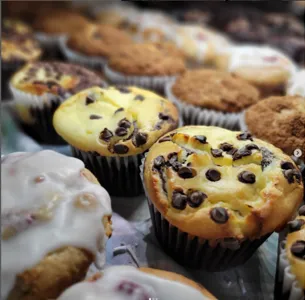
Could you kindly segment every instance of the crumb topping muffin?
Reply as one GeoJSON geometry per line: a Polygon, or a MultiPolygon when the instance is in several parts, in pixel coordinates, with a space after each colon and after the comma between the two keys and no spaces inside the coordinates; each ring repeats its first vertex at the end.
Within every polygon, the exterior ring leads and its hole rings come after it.
{"type": "Polygon", "coordinates": [[[76,32],[69,37],[67,42],[67,46],[73,50],[89,56],[100,56],[108,58],[112,52],[118,48],[118,45],[129,44],[133,43],[128,34],[114,27],[107,25],[95,25],[91,24],[86,26],[81,30],[76,32]]]}
{"type": "Polygon", "coordinates": [[[130,299],[136,300],[153,299],[185,299],[188,297],[193,300],[217,299],[208,292],[205,288],[193,281],[181,275],[171,272],[148,268],[137,268],[130,266],[114,266],[104,271],[102,274],[97,273],[90,281],[80,283],[65,291],[58,300],[69,300],[84,299],[88,297],[93,300],[102,299],[100,298],[117,300],[130,299]]]}
{"type": "Polygon", "coordinates": [[[185,71],[185,65],[183,60],[176,57],[171,56],[167,50],[161,49],[155,45],[147,43],[140,44],[126,45],[121,47],[109,57],[108,66],[113,70],[128,75],[134,75],[155,76],[153,75],[162,76],[168,76],[180,74],[185,71]]]}
{"type": "Polygon", "coordinates": [[[245,122],[250,132],[255,136],[261,139],[265,140],[286,152],[287,154],[292,155],[296,149],[300,149],[303,153],[302,159],[305,159],[305,99],[298,96],[285,96],[281,97],[270,97],[259,102],[248,109],[245,114],[245,122]]]}
{"type": "Polygon", "coordinates": [[[83,91],[73,96],[63,103],[57,110],[54,115],[53,124],[58,134],[71,145],[81,150],[96,152],[103,156],[127,156],[142,153],[147,149],[161,136],[165,133],[177,127],[178,123],[178,112],[176,108],[172,103],[149,91],[133,87],[120,87],[116,88],[112,87],[105,89],[95,87],[83,91]]]}
{"type": "Polygon", "coordinates": [[[163,137],[150,148],[144,164],[144,183],[148,197],[168,222],[191,235],[206,239],[215,240],[225,238],[234,238],[239,240],[259,238],[276,230],[280,230],[291,218],[302,200],[303,186],[300,173],[292,159],[270,144],[252,137],[249,133],[235,132],[217,127],[195,126],[188,126],[179,128],[163,137]]]}
{"type": "Polygon", "coordinates": [[[301,69],[303,70],[300,70],[291,77],[288,83],[287,91],[287,95],[296,96],[300,96],[304,98],[305,98],[305,69],[301,69]]]}
{"type": "Polygon", "coordinates": [[[234,76],[228,73],[219,71],[204,69],[200,69],[196,70],[191,70],[178,77],[172,87],[172,92],[179,100],[204,108],[213,109],[218,111],[231,112],[240,112],[244,109],[256,103],[259,99],[259,91],[245,80],[234,76]]]}
{"type": "Polygon", "coordinates": [[[111,234],[111,204],[109,195],[99,184],[91,172],[86,169],[82,161],[51,151],[47,150],[34,153],[18,152],[7,155],[1,158],[2,181],[1,196],[1,256],[2,264],[1,287],[1,299],[11,299],[32,300],[57,298],[64,289],[84,278],[91,263],[95,261],[98,267],[102,267],[106,240],[111,234]]]}

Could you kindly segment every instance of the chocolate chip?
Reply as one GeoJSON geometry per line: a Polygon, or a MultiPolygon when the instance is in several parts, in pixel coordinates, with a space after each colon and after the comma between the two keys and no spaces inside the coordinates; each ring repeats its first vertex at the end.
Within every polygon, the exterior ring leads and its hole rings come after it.
{"type": "Polygon", "coordinates": [[[182,163],[178,162],[180,161],[176,161],[171,164],[171,165],[173,169],[177,172],[178,172],[178,170],[182,167],[182,163]]]}
{"type": "Polygon", "coordinates": [[[248,171],[242,171],[242,172],[238,174],[238,180],[243,183],[246,183],[251,184],[255,183],[256,179],[255,174],[252,173],[248,171]]]}
{"type": "Polygon", "coordinates": [[[167,157],[169,161],[169,164],[172,164],[178,160],[178,157],[177,152],[171,152],[173,153],[169,153],[167,157]]]}
{"type": "Polygon", "coordinates": [[[220,144],[219,148],[224,151],[227,152],[233,149],[233,145],[230,144],[225,142],[225,143],[220,144]]]}
{"type": "Polygon", "coordinates": [[[181,191],[173,191],[172,200],[172,206],[175,208],[180,210],[184,210],[186,208],[187,202],[187,196],[181,191]]]}
{"type": "Polygon", "coordinates": [[[244,132],[242,133],[237,135],[237,139],[240,140],[244,140],[242,141],[246,140],[250,140],[253,141],[252,135],[248,132],[244,132]]]}
{"type": "Polygon", "coordinates": [[[221,207],[215,207],[210,211],[210,215],[212,219],[213,220],[217,223],[222,224],[226,223],[228,221],[229,217],[229,216],[226,209],[221,207]]]}
{"type": "Polygon", "coordinates": [[[303,259],[305,259],[305,241],[299,240],[292,244],[291,249],[290,249],[292,254],[297,257],[303,259]]]}
{"type": "Polygon", "coordinates": [[[145,98],[144,96],[140,95],[136,95],[134,99],[135,100],[143,101],[145,98]]]}
{"type": "Polygon", "coordinates": [[[89,118],[92,120],[99,119],[101,119],[103,117],[98,115],[92,114],[91,114],[89,118]]]}
{"type": "Polygon", "coordinates": [[[221,173],[218,171],[214,169],[209,169],[206,173],[206,178],[210,181],[211,181],[215,182],[220,180],[221,178],[221,173]]]}
{"type": "Polygon", "coordinates": [[[91,96],[87,96],[86,99],[86,103],[84,104],[88,105],[91,104],[95,102],[95,98],[94,100],[91,96]]]}
{"type": "Polygon", "coordinates": [[[184,179],[192,178],[196,176],[197,174],[196,170],[192,168],[186,167],[181,167],[178,171],[179,178],[180,177],[184,179]]]}
{"type": "Polygon", "coordinates": [[[201,135],[196,135],[195,138],[196,140],[203,144],[207,144],[207,140],[205,136],[201,135]]]}
{"type": "Polygon", "coordinates": [[[114,153],[121,154],[126,154],[129,150],[129,149],[126,145],[120,144],[115,144],[113,147],[114,153]]]}
{"type": "Polygon", "coordinates": [[[286,162],[282,161],[281,164],[281,168],[284,170],[295,169],[294,165],[290,162],[286,162]]]}
{"type": "Polygon", "coordinates": [[[288,222],[288,226],[289,232],[294,232],[300,230],[301,228],[305,223],[305,221],[302,219],[298,219],[288,222]]]}
{"type": "Polygon", "coordinates": [[[231,150],[227,151],[227,154],[230,155],[234,156],[235,154],[238,150],[239,149],[233,148],[231,150]]]}
{"type": "Polygon", "coordinates": [[[212,152],[213,157],[223,157],[222,150],[220,149],[211,149],[211,154],[212,152]]]}
{"type": "Polygon", "coordinates": [[[247,144],[246,146],[245,144],[245,149],[250,150],[259,150],[259,147],[255,144],[247,144]]]}
{"type": "Polygon", "coordinates": [[[144,145],[147,141],[148,135],[145,133],[138,132],[135,136],[133,142],[136,147],[138,147],[144,145]]]}
{"type": "Polygon", "coordinates": [[[116,88],[122,93],[130,93],[131,92],[128,88],[123,86],[120,86],[116,88]]]}
{"type": "Polygon", "coordinates": [[[100,133],[100,137],[99,137],[100,139],[105,141],[108,142],[111,138],[113,135],[113,133],[109,130],[107,128],[103,128],[105,129],[100,133]]]}
{"type": "Polygon", "coordinates": [[[165,164],[165,160],[163,156],[161,155],[157,157],[154,159],[154,168],[159,169],[165,164]]]}
{"type": "Polygon", "coordinates": [[[124,111],[124,107],[123,109],[122,107],[118,109],[113,113],[116,114],[119,112],[124,111]]]}
{"type": "Polygon", "coordinates": [[[263,158],[261,163],[262,169],[263,170],[272,163],[272,162],[274,158],[274,157],[273,153],[266,148],[265,147],[261,147],[261,149],[260,149],[262,153],[263,158]]]}
{"type": "Polygon", "coordinates": [[[188,201],[188,205],[194,208],[196,208],[200,206],[207,197],[208,196],[204,193],[199,191],[194,191],[189,194],[188,201]]]}
{"type": "Polygon", "coordinates": [[[291,184],[295,182],[295,181],[299,183],[301,182],[301,176],[300,172],[295,169],[291,170],[293,169],[289,169],[287,170],[283,170],[283,173],[289,184],[291,184]]]}
{"type": "Polygon", "coordinates": [[[237,151],[232,155],[233,157],[233,161],[237,160],[243,158],[241,157],[250,156],[252,154],[251,150],[248,150],[244,147],[242,148],[237,151]]]}
{"type": "Polygon", "coordinates": [[[164,136],[166,137],[162,137],[161,140],[160,138],[158,142],[160,143],[168,141],[171,141],[171,137],[169,136],[164,136]]]}
{"type": "Polygon", "coordinates": [[[303,205],[299,208],[298,212],[300,216],[305,216],[305,205],[303,205]]]}
{"type": "Polygon", "coordinates": [[[159,114],[159,119],[166,121],[167,121],[172,118],[168,115],[161,112],[159,114]]]}
{"type": "Polygon", "coordinates": [[[118,124],[118,126],[126,129],[131,127],[131,122],[129,121],[125,118],[121,120],[120,120],[118,124]]]}
{"type": "Polygon", "coordinates": [[[124,136],[128,133],[127,129],[126,129],[122,127],[118,127],[115,131],[115,135],[120,136],[120,137],[124,136]]]}

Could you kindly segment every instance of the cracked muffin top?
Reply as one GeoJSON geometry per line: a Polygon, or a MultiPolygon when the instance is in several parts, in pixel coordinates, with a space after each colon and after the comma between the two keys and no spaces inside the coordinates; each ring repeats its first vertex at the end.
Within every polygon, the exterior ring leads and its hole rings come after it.
{"type": "Polygon", "coordinates": [[[116,87],[103,88],[93,87],[93,88],[82,91],[65,101],[56,111],[53,120],[53,124],[58,134],[71,145],[83,151],[92,151],[104,156],[127,156],[142,153],[147,150],[160,136],[178,127],[178,112],[176,107],[169,101],[152,92],[134,87],[116,87]]]}
{"type": "Polygon", "coordinates": [[[263,141],[252,137],[249,133],[235,132],[216,127],[196,126],[189,126],[179,128],[164,136],[150,148],[144,163],[144,183],[148,196],[158,210],[169,222],[183,231],[202,238],[215,240],[225,238],[233,238],[238,240],[258,238],[276,230],[280,230],[291,218],[302,200],[303,190],[301,174],[291,158],[286,155],[279,149],[263,141]]]}

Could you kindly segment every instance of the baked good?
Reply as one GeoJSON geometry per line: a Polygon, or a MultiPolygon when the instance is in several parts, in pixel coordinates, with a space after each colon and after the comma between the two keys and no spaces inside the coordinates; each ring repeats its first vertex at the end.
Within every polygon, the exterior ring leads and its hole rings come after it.
{"type": "Polygon", "coordinates": [[[46,143],[61,143],[63,142],[56,133],[53,128],[52,123],[53,113],[62,101],[81,90],[94,86],[99,86],[104,87],[106,84],[97,74],[81,66],[59,62],[48,62],[36,62],[30,63],[21,69],[11,78],[10,85],[15,101],[15,108],[21,123],[27,127],[27,129],[38,141],[46,143]]]}
{"type": "Polygon", "coordinates": [[[107,79],[114,84],[133,85],[162,92],[166,83],[185,71],[185,64],[183,59],[172,56],[169,52],[151,43],[142,43],[138,44],[128,45],[123,46],[111,55],[104,71],[107,79]]]}
{"type": "Polygon", "coordinates": [[[305,159],[305,98],[298,96],[284,96],[282,97],[270,97],[259,102],[248,109],[245,114],[245,123],[249,131],[256,137],[265,140],[279,148],[289,155],[293,155],[294,151],[299,148],[302,152],[302,158],[305,159]]]}
{"type": "Polygon", "coordinates": [[[83,299],[90,296],[90,299],[95,300],[102,298],[107,299],[119,300],[124,299],[133,299],[137,300],[144,299],[177,299],[177,300],[189,298],[193,300],[216,299],[213,295],[209,293],[206,289],[195,282],[181,275],[171,272],[148,268],[137,268],[129,266],[114,266],[107,269],[101,274],[96,274],[90,281],[77,284],[64,292],[58,300],[83,299]]]}
{"type": "Polygon", "coordinates": [[[296,73],[289,79],[287,89],[286,91],[287,95],[296,96],[300,96],[304,98],[305,98],[305,69],[301,69],[296,73]]]}
{"type": "Polygon", "coordinates": [[[72,146],[74,155],[84,161],[86,165],[98,178],[101,183],[111,195],[131,195],[141,193],[142,189],[138,169],[143,153],[162,135],[178,126],[178,111],[172,103],[149,91],[133,87],[112,87],[103,89],[96,87],[79,92],[67,100],[58,108],[54,115],[53,124],[58,134],[72,146]]]}
{"type": "Polygon", "coordinates": [[[143,164],[143,183],[149,202],[152,220],[156,235],[160,243],[166,252],[181,263],[196,268],[202,268],[212,271],[224,270],[244,263],[272,232],[281,230],[293,216],[302,200],[304,189],[300,173],[292,159],[279,149],[268,143],[252,137],[248,132],[235,132],[212,126],[188,126],[179,128],[164,136],[150,148],[143,164]]]}
{"type": "Polygon", "coordinates": [[[183,119],[185,125],[214,125],[223,126],[229,128],[233,128],[237,126],[239,119],[239,114],[246,108],[256,103],[259,99],[259,91],[245,80],[232,75],[230,73],[209,69],[197,69],[195,70],[190,70],[178,77],[166,87],[166,96],[171,100],[178,103],[183,119]]]}
{"type": "Polygon", "coordinates": [[[1,190],[1,221],[2,225],[1,236],[1,256],[2,264],[1,287],[1,299],[16,300],[30,300],[55,299],[68,287],[84,278],[91,263],[95,261],[100,268],[105,254],[105,244],[112,231],[111,224],[111,207],[110,198],[106,191],[101,187],[95,177],[86,169],[81,161],[49,150],[34,153],[18,152],[10,154],[1,158],[2,185],[1,190]]]}

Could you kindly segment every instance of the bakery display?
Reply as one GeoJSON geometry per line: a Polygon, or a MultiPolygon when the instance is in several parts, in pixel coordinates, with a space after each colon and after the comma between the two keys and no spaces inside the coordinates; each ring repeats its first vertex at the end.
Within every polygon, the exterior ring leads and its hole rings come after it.
{"type": "Polygon", "coordinates": [[[68,287],[84,278],[91,263],[95,262],[98,267],[102,267],[105,253],[105,244],[112,231],[111,222],[111,207],[109,195],[99,184],[91,172],[86,169],[82,161],[51,151],[47,150],[34,153],[19,152],[10,154],[1,158],[1,257],[2,264],[1,281],[1,299],[37,300],[56,298],[68,287]]]}

